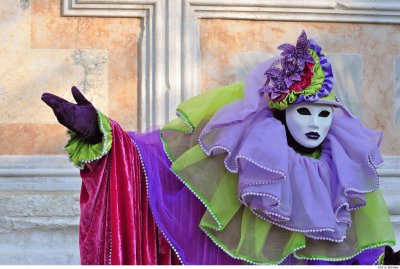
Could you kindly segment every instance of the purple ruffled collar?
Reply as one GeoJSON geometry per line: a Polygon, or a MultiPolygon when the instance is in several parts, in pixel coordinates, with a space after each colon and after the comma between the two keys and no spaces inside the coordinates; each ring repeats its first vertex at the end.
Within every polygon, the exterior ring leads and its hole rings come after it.
{"type": "Polygon", "coordinates": [[[379,149],[382,133],[364,127],[359,119],[353,116],[337,102],[332,125],[323,146],[320,158],[316,159],[300,155],[288,146],[284,127],[281,122],[274,118],[265,101],[257,92],[263,81],[263,71],[275,60],[272,59],[263,63],[249,75],[244,88],[244,98],[220,109],[210,120],[200,134],[199,142],[206,155],[226,154],[224,165],[228,171],[239,174],[238,197],[242,203],[263,219],[288,230],[303,232],[308,237],[339,242],[344,240],[347,228],[351,225],[351,211],[365,206],[365,194],[376,190],[378,186],[376,167],[383,162],[379,149]]]}
{"type": "Polygon", "coordinates": [[[342,115],[335,115],[331,128],[323,145],[320,158],[316,159],[298,154],[287,145],[284,127],[280,122],[273,117],[271,111],[265,110],[250,115],[245,119],[239,122],[216,125],[207,125],[200,136],[200,144],[207,155],[226,153],[225,164],[226,169],[233,173],[239,173],[238,197],[242,203],[263,219],[288,230],[302,232],[310,238],[340,242],[344,240],[347,228],[351,225],[351,211],[358,209],[365,206],[365,194],[376,190],[379,185],[376,168],[383,161],[378,149],[382,133],[368,129],[361,125],[358,119],[342,115]]]}

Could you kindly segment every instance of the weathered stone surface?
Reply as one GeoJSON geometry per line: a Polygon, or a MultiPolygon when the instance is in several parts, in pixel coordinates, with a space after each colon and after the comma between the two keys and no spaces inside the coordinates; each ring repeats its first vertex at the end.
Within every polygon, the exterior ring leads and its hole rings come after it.
{"type": "Polygon", "coordinates": [[[251,71],[253,70],[260,64],[266,60],[280,55],[278,53],[256,52],[242,52],[237,55],[237,71],[236,78],[237,76],[237,81],[241,81],[244,82],[251,71]]]}
{"type": "Polygon", "coordinates": [[[394,60],[395,70],[395,108],[394,106],[395,114],[395,122],[398,124],[400,124],[400,56],[396,56],[394,60]]]}
{"type": "Polygon", "coordinates": [[[79,264],[79,246],[78,239],[79,213],[79,194],[81,183],[78,169],[74,168],[65,156],[0,156],[0,264],[79,264]]]}
{"type": "Polygon", "coordinates": [[[1,206],[0,211],[0,216],[11,216],[15,217],[32,216],[75,216],[79,215],[79,193],[65,193],[61,192],[49,193],[31,193],[21,192],[19,193],[10,193],[6,194],[2,193],[0,195],[0,202],[1,206]]]}
{"type": "Polygon", "coordinates": [[[65,227],[54,230],[42,229],[37,229],[21,231],[21,230],[10,232],[0,232],[0,264],[79,264],[80,260],[79,256],[78,239],[77,233],[78,231],[78,226],[73,227],[65,227]]]}
{"type": "Polygon", "coordinates": [[[17,217],[0,217],[0,232],[7,232],[29,230],[46,230],[48,231],[60,229],[73,228],[75,229],[79,224],[79,214],[71,217],[65,216],[38,217],[31,217],[27,216],[17,217]]]}
{"type": "Polygon", "coordinates": [[[94,105],[104,113],[119,121],[126,128],[133,131],[137,126],[137,64],[138,44],[141,30],[140,19],[68,18],[60,17],[60,0],[42,0],[38,1],[16,0],[3,0],[0,9],[0,115],[0,154],[61,154],[66,140],[65,128],[59,125],[50,108],[43,103],[40,98],[43,92],[50,92],[60,96],[69,101],[73,101],[70,90],[71,86],[77,85],[94,105]]]}
{"type": "Polygon", "coordinates": [[[362,98],[360,98],[362,95],[362,59],[361,55],[353,54],[326,53],[326,57],[331,63],[334,76],[334,87],[335,93],[338,97],[342,104],[346,106],[351,112],[360,118],[362,118],[363,107],[362,106],[362,98]]]}

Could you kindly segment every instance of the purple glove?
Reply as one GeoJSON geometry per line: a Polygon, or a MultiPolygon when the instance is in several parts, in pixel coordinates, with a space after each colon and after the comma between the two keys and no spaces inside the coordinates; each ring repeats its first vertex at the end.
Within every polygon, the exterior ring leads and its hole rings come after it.
{"type": "Polygon", "coordinates": [[[70,130],[76,133],[80,136],[87,142],[91,144],[95,144],[101,142],[102,138],[102,135],[99,128],[97,120],[97,112],[93,105],[87,100],[79,90],[74,85],[71,89],[72,94],[77,104],[71,103],[55,95],[48,93],[44,93],[41,98],[47,105],[51,107],[59,123],[63,125],[70,130]]]}
{"type": "Polygon", "coordinates": [[[386,246],[385,249],[384,259],[383,264],[386,265],[400,265],[400,251],[394,252],[394,251],[390,246],[386,246]]]}

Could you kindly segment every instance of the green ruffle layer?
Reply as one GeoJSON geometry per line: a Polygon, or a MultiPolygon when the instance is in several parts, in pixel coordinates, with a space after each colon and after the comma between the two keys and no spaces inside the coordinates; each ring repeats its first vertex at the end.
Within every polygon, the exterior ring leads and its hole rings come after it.
{"type": "Polygon", "coordinates": [[[178,107],[178,117],[167,124],[162,130],[161,136],[167,153],[172,162],[172,168],[182,181],[202,202],[206,206],[207,210],[202,219],[199,226],[211,239],[233,257],[252,263],[261,264],[279,264],[292,252],[298,259],[321,259],[331,261],[339,261],[351,258],[366,249],[395,244],[393,229],[383,197],[379,190],[366,195],[367,205],[361,209],[352,213],[352,225],[347,232],[347,239],[340,243],[307,238],[302,233],[289,231],[267,222],[257,217],[246,207],[239,202],[237,195],[238,175],[228,172],[224,167],[224,154],[208,156],[202,151],[198,142],[199,134],[212,115],[225,105],[237,100],[243,97],[243,84],[238,83],[212,90],[181,103],[178,107]]]}
{"type": "Polygon", "coordinates": [[[101,158],[108,153],[111,148],[112,144],[112,131],[110,123],[108,118],[99,111],[97,111],[97,115],[99,127],[102,134],[102,141],[96,144],[90,144],[86,142],[77,134],[69,130],[66,132],[69,136],[69,140],[65,146],[65,150],[66,150],[69,156],[70,161],[78,168],[83,169],[85,164],[101,158]]]}

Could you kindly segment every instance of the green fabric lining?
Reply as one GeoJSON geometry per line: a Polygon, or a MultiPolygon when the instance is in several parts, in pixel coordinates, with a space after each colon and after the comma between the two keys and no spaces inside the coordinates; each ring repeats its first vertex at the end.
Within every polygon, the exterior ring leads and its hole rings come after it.
{"type": "MultiPolygon", "coordinates": [[[[379,189],[371,193],[367,193],[365,196],[366,200],[366,205],[358,210],[352,212],[352,226],[348,230],[348,240],[353,240],[356,238],[358,242],[357,247],[353,252],[358,253],[366,249],[387,245],[393,245],[395,244],[393,227],[390,222],[390,218],[381,192],[379,189]]],[[[320,251],[316,249],[310,250],[307,247],[296,254],[297,257],[305,259],[323,259],[331,261],[338,261],[348,259],[354,256],[350,256],[335,258],[331,258],[320,254],[316,255],[311,255],[306,252],[320,251]]],[[[316,242],[316,243],[318,247],[318,242],[316,242]]]]}
{"type": "MultiPolygon", "coordinates": [[[[297,253],[295,254],[296,258],[310,260],[322,260],[335,262],[336,261],[341,261],[350,259],[354,257],[355,255],[350,256],[346,257],[336,258],[329,258],[321,255],[309,256],[300,255],[297,253]]],[[[365,250],[374,248],[378,248],[384,246],[389,245],[393,246],[397,243],[393,240],[386,240],[379,242],[361,247],[357,249],[356,253],[358,254],[365,250]]],[[[384,253],[380,255],[379,259],[381,259],[381,256],[384,256],[384,253]]]]}
{"type": "Polygon", "coordinates": [[[384,261],[384,259],[385,253],[382,253],[379,257],[378,261],[378,265],[383,265],[384,261]]]}
{"type": "MultiPolygon", "coordinates": [[[[244,210],[244,215],[252,219],[253,225],[257,226],[258,234],[253,236],[255,247],[258,251],[258,256],[262,258],[262,250],[265,244],[269,231],[273,225],[254,216],[252,212],[238,201],[236,194],[237,190],[238,175],[226,172],[216,190],[213,198],[207,199],[187,180],[181,175],[181,171],[194,164],[209,157],[203,152],[198,144],[188,148],[186,152],[174,159],[169,148],[168,143],[161,134],[165,150],[173,162],[171,167],[181,180],[202,202],[208,209],[204,215],[199,225],[202,230],[217,244],[227,252],[235,257],[252,263],[267,264],[275,264],[280,262],[290,254],[296,250],[304,247],[304,236],[300,233],[291,232],[289,243],[285,246],[278,259],[273,261],[268,262],[265,258],[260,259],[256,259],[240,253],[240,245],[237,246],[235,250],[227,248],[213,232],[224,230],[226,225],[230,222],[238,210],[244,210]]],[[[206,107],[212,107],[213,114],[221,107],[230,102],[235,101],[242,97],[242,84],[233,84],[210,91],[198,96],[193,104],[189,100],[185,102],[185,106],[179,106],[178,111],[181,117],[170,122],[162,130],[167,131],[174,130],[187,133],[191,127],[197,127],[202,120],[209,119],[212,115],[208,114],[196,114],[201,108],[194,109],[198,103],[204,108],[203,112],[209,112],[206,107]],[[218,98],[218,102],[211,104],[207,98],[218,98]],[[220,100],[227,96],[232,98],[225,100],[220,100]],[[192,120],[193,115],[197,116],[197,120],[192,120]],[[182,111],[182,107],[186,107],[186,111],[182,111]]],[[[244,232],[250,227],[243,225],[242,228],[244,232]]],[[[244,236],[242,242],[247,241],[246,236],[244,236]]]]}
{"type": "Polygon", "coordinates": [[[165,125],[161,130],[172,130],[184,132],[189,132],[192,128],[196,128],[199,124],[199,123],[205,119],[209,119],[218,109],[231,102],[239,99],[243,97],[243,83],[235,83],[230,85],[216,88],[208,91],[202,94],[189,99],[179,104],[177,111],[180,115],[184,117],[184,121],[180,118],[172,120],[165,125]]]}
{"type": "Polygon", "coordinates": [[[102,137],[102,141],[96,144],[90,144],[86,142],[77,134],[69,130],[67,132],[70,138],[67,143],[64,147],[69,156],[70,161],[76,166],[81,169],[83,169],[85,164],[93,161],[100,158],[108,153],[111,148],[112,144],[112,131],[110,123],[108,118],[99,111],[97,111],[97,117],[100,130],[103,135],[102,137]]]}
{"type": "MultiPolygon", "coordinates": [[[[171,168],[173,171],[178,177],[196,196],[207,208],[211,214],[212,216],[212,220],[216,222],[212,225],[209,226],[212,227],[217,230],[221,229],[221,224],[220,226],[221,221],[215,215],[210,206],[208,201],[204,197],[201,193],[196,192],[192,185],[189,181],[183,179],[179,174],[179,170],[174,169],[174,161],[171,166],[171,168]]],[[[163,137],[161,135],[161,140],[168,156],[171,161],[171,157],[168,152],[169,149],[167,144],[163,137]]],[[[179,164],[175,165],[181,169],[186,166],[185,162],[182,167],[179,164]]],[[[202,158],[196,158],[197,160],[202,158]]]]}
{"type": "Polygon", "coordinates": [[[293,239],[290,244],[291,246],[291,250],[289,249],[285,250],[285,252],[282,252],[281,258],[280,260],[272,261],[269,262],[265,260],[257,260],[242,254],[226,247],[224,243],[219,240],[215,235],[211,234],[209,230],[205,229],[204,225],[199,227],[203,230],[202,231],[206,233],[208,237],[210,237],[212,241],[227,253],[231,256],[237,259],[245,261],[252,264],[272,265],[276,265],[282,262],[291,254],[300,249],[304,247],[305,245],[298,242],[295,242],[297,238],[293,238],[293,239]]]}
{"type": "Polygon", "coordinates": [[[304,154],[300,153],[304,156],[310,157],[316,159],[318,159],[320,157],[322,150],[319,146],[314,152],[308,154],[304,154]]]}
{"type": "Polygon", "coordinates": [[[202,150],[199,144],[196,145],[196,146],[189,149],[177,159],[174,161],[171,167],[174,171],[178,172],[191,165],[195,163],[208,157],[202,150]]]}

